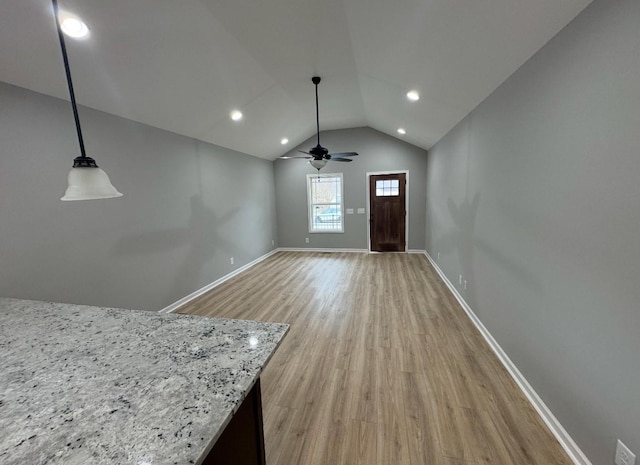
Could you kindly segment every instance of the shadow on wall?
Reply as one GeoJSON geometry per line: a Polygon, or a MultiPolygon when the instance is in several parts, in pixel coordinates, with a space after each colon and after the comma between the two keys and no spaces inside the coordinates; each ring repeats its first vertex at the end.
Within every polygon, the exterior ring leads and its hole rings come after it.
{"type": "Polygon", "coordinates": [[[182,247],[188,246],[188,251],[183,255],[182,263],[171,275],[175,277],[174,282],[166,296],[165,302],[173,302],[208,283],[202,283],[202,271],[218,252],[224,251],[224,255],[234,254],[236,246],[231,242],[225,239],[220,231],[223,225],[237,215],[239,208],[235,208],[219,217],[209,206],[205,205],[201,196],[197,194],[190,197],[190,215],[187,227],[152,231],[132,236],[124,237],[118,241],[114,249],[115,255],[141,257],[150,256],[182,247]]]}
{"type": "MultiPolygon", "coordinates": [[[[438,241],[441,252],[446,253],[458,252],[459,269],[464,279],[471,280],[475,283],[481,282],[478,275],[474,276],[475,246],[481,252],[492,262],[498,264],[497,268],[506,270],[517,278],[519,282],[530,283],[533,291],[542,291],[542,285],[535,275],[516,263],[503,252],[485,241],[474,237],[474,231],[480,203],[480,193],[476,193],[472,201],[467,198],[457,206],[450,197],[447,201],[447,206],[454,225],[452,229],[446,232],[438,241]]],[[[476,285],[464,290],[464,283],[457,286],[466,301],[472,308],[476,308],[476,285]]],[[[483,270],[475,270],[479,274],[483,270]]],[[[451,281],[457,283],[457,278],[451,281]]]]}
{"type": "MultiPolygon", "coordinates": [[[[453,221],[453,228],[446,232],[438,242],[440,243],[439,248],[443,254],[447,254],[457,251],[460,264],[460,274],[467,279],[472,278],[474,258],[473,256],[474,250],[474,229],[476,221],[477,213],[480,202],[480,194],[476,193],[472,201],[465,197],[464,201],[457,206],[451,198],[447,198],[447,206],[451,217],[453,221]]],[[[459,290],[465,295],[465,299],[471,306],[474,301],[473,288],[467,292],[463,292],[464,284],[459,284],[459,290]]],[[[458,280],[453,280],[454,283],[458,280]]]]}

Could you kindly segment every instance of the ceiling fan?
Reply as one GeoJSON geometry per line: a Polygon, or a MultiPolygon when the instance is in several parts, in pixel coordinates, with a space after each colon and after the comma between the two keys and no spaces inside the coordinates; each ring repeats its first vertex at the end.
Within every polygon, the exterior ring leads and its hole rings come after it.
{"type": "Polygon", "coordinates": [[[318,85],[322,79],[318,76],[312,77],[312,81],[315,86],[316,106],[317,145],[309,150],[308,152],[300,150],[298,151],[305,154],[305,156],[281,156],[280,159],[292,159],[296,158],[309,159],[310,164],[319,171],[322,168],[326,165],[327,161],[349,162],[353,161],[348,157],[358,156],[358,153],[354,152],[329,153],[328,149],[320,145],[319,113],[318,100],[318,85]]]}

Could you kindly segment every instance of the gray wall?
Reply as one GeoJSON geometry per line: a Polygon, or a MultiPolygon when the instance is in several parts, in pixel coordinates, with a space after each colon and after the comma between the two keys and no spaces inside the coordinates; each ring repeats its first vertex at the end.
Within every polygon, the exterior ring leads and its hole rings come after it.
{"type": "Polygon", "coordinates": [[[115,186],[124,194],[123,198],[76,202],[60,202],[69,169],[79,152],[69,103],[0,82],[0,296],[98,305],[158,310],[270,251],[276,235],[273,163],[86,108],[79,108],[87,151],[109,175],[115,186]],[[230,265],[230,256],[235,257],[235,265],[230,265]]]}
{"type": "Polygon", "coordinates": [[[430,151],[428,168],[427,249],[432,258],[440,254],[439,264],[456,286],[461,273],[470,284],[463,296],[538,393],[595,465],[613,464],[615,438],[620,438],[638,455],[640,450],[640,1],[636,0],[596,1],[581,14],[430,151]]]}
{"type": "MultiPolygon", "coordinates": [[[[343,173],[345,208],[366,208],[367,172],[402,170],[409,170],[409,198],[408,249],[424,250],[426,198],[426,151],[369,128],[321,131],[321,144],[332,152],[355,151],[360,154],[350,163],[330,162],[322,169],[322,173],[343,173]]],[[[278,235],[279,246],[298,248],[340,248],[367,249],[367,215],[344,215],[345,229],[344,234],[330,233],[308,233],[306,175],[318,172],[302,159],[288,160],[275,160],[275,173],[278,235]],[[309,244],[305,244],[305,236],[310,238],[309,244]]],[[[317,144],[314,136],[288,153],[295,154],[298,149],[308,150],[317,144]]]]}

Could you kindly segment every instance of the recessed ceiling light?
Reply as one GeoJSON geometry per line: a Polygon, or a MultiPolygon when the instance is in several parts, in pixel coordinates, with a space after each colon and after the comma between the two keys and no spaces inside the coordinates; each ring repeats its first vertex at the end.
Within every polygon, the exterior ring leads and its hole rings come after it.
{"type": "Polygon", "coordinates": [[[404,135],[406,134],[406,130],[403,128],[398,128],[397,131],[399,134],[404,135]]]}
{"type": "Polygon", "coordinates": [[[410,90],[406,95],[409,100],[413,101],[417,101],[421,98],[420,97],[419,93],[415,90],[410,90]]]}
{"type": "Polygon", "coordinates": [[[288,138],[282,138],[281,140],[281,144],[284,145],[288,144],[289,141],[288,138]]]}
{"type": "Polygon", "coordinates": [[[78,39],[86,38],[89,34],[89,30],[87,25],[78,18],[74,16],[64,13],[66,14],[61,15],[61,22],[60,26],[63,32],[68,36],[73,38],[78,39]]]}
{"type": "Polygon", "coordinates": [[[238,121],[242,119],[243,115],[240,111],[236,110],[235,110],[231,112],[231,119],[235,121],[238,121]]]}

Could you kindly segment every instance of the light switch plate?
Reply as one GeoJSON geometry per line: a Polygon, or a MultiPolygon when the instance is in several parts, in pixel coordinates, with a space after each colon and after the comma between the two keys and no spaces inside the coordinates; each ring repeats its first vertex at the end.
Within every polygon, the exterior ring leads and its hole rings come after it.
{"type": "Polygon", "coordinates": [[[358,208],[357,211],[358,214],[365,214],[365,208],[358,208]]]}
{"type": "Polygon", "coordinates": [[[354,214],[354,209],[352,208],[347,208],[346,210],[346,214],[354,214]]]}

